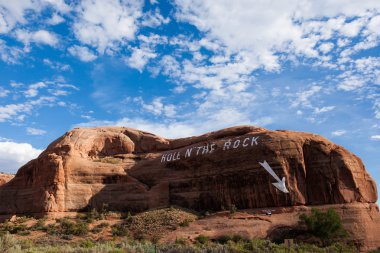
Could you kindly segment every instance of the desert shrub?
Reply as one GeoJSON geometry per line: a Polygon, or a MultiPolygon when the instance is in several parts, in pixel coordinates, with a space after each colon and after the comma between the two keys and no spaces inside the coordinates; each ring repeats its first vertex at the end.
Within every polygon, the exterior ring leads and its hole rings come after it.
{"type": "Polygon", "coordinates": [[[0,235],[3,235],[7,233],[8,232],[11,234],[16,234],[22,231],[24,231],[28,230],[27,226],[24,224],[20,224],[8,222],[6,222],[1,224],[0,225],[0,235]]]}
{"type": "Polygon", "coordinates": [[[192,220],[185,219],[185,220],[179,223],[179,226],[184,227],[188,227],[190,225],[191,221],[192,220]]]}
{"type": "MultiPolygon", "coordinates": [[[[262,252],[281,253],[288,252],[284,244],[275,244],[268,240],[255,239],[253,240],[241,239],[237,240],[237,237],[235,240],[229,240],[227,244],[228,250],[228,252],[237,252],[241,253],[256,252],[262,252]]],[[[317,253],[314,251],[307,251],[304,253],[309,252],[317,253]]],[[[296,251],[301,253],[303,251],[296,251]]],[[[289,252],[293,252],[295,251],[291,251],[289,252]]]]}
{"type": "Polygon", "coordinates": [[[22,230],[24,231],[20,231],[16,234],[23,236],[26,236],[31,234],[31,232],[27,230],[22,230]]]}
{"type": "Polygon", "coordinates": [[[218,243],[221,244],[227,244],[227,242],[232,240],[233,239],[229,236],[227,235],[222,235],[218,237],[214,240],[218,243]]]}
{"type": "Polygon", "coordinates": [[[8,233],[5,234],[1,236],[0,237],[0,252],[3,253],[12,253],[21,252],[21,249],[16,238],[8,233]]]}
{"type": "Polygon", "coordinates": [[[206,236],[201,234],[202,235],[200,235],[195,238],[196,242],[200,243],[201,244],[205,244],[210,241],[209,237],[206,236]]]}
{"type": "Polygon", "coordinates": [[[45,216],[44,218],[42,218],[38,220],[37,220],[36,224],[34,224],[31,228],[31,230],[38,231],[46,231],[47,229],[45,224],[47,219],[45,216]]]}
{"type": "Polygon", "coordinates": [[[82,221],[78,221],[74,222],[69,220],[70,219],[63,218],[65,219],[59,219],[57,225],[51,224],[47,226],[47,233],[51,235],[73,235],[77,236],[86,235],[88,232],[88,224],[82,221]]]}
{"type": "Polygon", "coordinates": [[[341,242],[336,242],[329,246],[327,249],[328,252],[336,252],[353,253],[357,252],[357,249],[353,246],[351,246],[341,242]]]}
{"type": "Polygon", "coordinates": [[[157,247],[150,242],[146,241],[138,242],[140,241],[132,241],[130,242],[123,242],[120,247],[122,251],[120,252],[137,253],[149,253],[162,252],[162,251],[157,249],[157,247]]]}
{"type": "Polygon", "coordinates": [[[230,209],[230,214],[233,214],[237,212],[237,207],[233,204],[231,204],[230,209]]]}
{"type": "Polygon", "coordinates": [[[172,207],[171,208],[159,209],[140,213],[132,217],[130,224],[128,223],[130,230],[134,231],[134,237],[137,239],[153,239],[157,240],[165,233],[169,230],[174,230],[182,223],[186,220],[190,222],[194,221],[197,215],[172,207]]]}
{"type": "Polygon", "coordinates": [[[249,241],[241,235],[239,234],[234,234],[232,237],[232,241],[236,242],[243,241],[249,241]]]}
{"type": "Polygon", "coordinates": [[[73,240],[74,236],[71,234],[63,234],[62,236],[61,234],[61,239],[71,241],[69,240],[73,240]]]}
{"type": "Polygon", "coordinates": [[[90,223],[96,220],[102,220],[106,219],[109,214],[108,207],[108,205],[104,203],[103,203],[101,207],[102,208],[96,209],[97,208],[93,208],[81,219],[83,219],[87,222],[90,223]]]}
{"type": "Polygon", "coordinates": [[[132,215],[130,211],[126,212],[122,213],[122,214],[121,218],[129,222],[132,221],[132,215]]]}
{"type": "Polygon", "coordinates": [[[305,214],[300,215],[300,220],[306,224],[308,232],[316,237],[321,239],[324,245],[329,245],[333,241],[337,239],[346,237],[347,233],[343,227],[341,219],[338,213],[334,209],[330,208],[325,212],[319,210],[314,208],[310,216],[305,214]]]}
{"type": "Polygon", "coordinates": [[[31,219],[30,217],[24,216],[19,216],[21,217],[16,217],[16,221],[15,219],[14,223],[19,224],[21,224],[31,219]]]}
{"type": "Polygon", "coordinates": [[[94,227],[93,228],[91,231],[93,233],[97,233],[101,232],[104,228],[108,227],[110,225],[106,222],[103,222],[99,224],[94,227]]]}
{"type": "Polygon", "coordinates": [[[358,252],[356,248],[347,245],[343,243],[336,243],[324,248],[323,247],[319,247],[316,245],[304,243],[299,243],[301,244],[295,244],[293,247],[294,252],[307,253],[311,252],[316,253],[327,253],[325,252],[332,253],[354,253],[358,252]]]}
{"type": "Polygon", "coordinates": [[[111,227],[112,235],[115,236],[128,236],[129,234],[128,226],[126,224],[122,223],[118,224],[116,224],[111,227]]]}
{"type": "Polygon", "coordinates": [[[175,243],[176,244],[182,245],[186,245],[187,243],[187,239],[185,238],[183,238],[179,237],[181,238],[176,238],[175,243]]]}
{"type": "Polygon", "coordinates": [[[95,247],[95,243],[93,241],[89,240],[85,240],[80,243],[80,247],[85,248],[91,248],[95,247]]]}

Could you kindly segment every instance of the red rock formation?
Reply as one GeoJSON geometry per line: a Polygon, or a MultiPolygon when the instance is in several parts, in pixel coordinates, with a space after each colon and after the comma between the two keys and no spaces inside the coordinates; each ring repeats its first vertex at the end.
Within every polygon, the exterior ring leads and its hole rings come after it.
{"type": "Polygon", "coordinates": [[[6,183],[11,180],[14,176],[15,175],[9,174],[8,174],[0,172],[0,186],[6,183]]]}
{"type": "MultiPolygon", "coordinates": [[[[359,158],[342,147],[318,135],[307,133],[287,131],[274,131],[248,126],[240,126],[209,133],[201,136],[170,140],[148,133],[124,127],[107,127],[72,130],[53,142],[40,156],[21,167],[13,179],[0,187],[0,214],[60,212],[76,211],[92,207],[98,207],[105,203],[112,209],[137,211],[172,205],[177,205],[198,210],[220,210],[234,205],[241,209],[273,207],[299,207],[317,205],[333,205],[344,214],[346,226],[356,239],[363,241],[366,249],[380,246],[380,240],[375,237],[380,233],[377,229],[380,218],[377,205],[377,191],[375,182],[368,174],[359,158]],[[265,161],[268,163],[269,169],[259,164],[265,161]]],[[[298,217],[298,212],[295,208],[294,215],[298,217]]]]}
{"type": "Polygon", "coordinates": [[[146,132],[120,127],[109,127],[82,129],[74,129],[53,142],[38,158],[29,162],[20,169],[13,180],[0,188],[0,213],[11,213],[67,211],[81,210],[89,206],[98,206],[107,202],[112,209],[137,211],[168,205],[177,205],[198,210],[219,210],[233,204],[240,208],[250,208],[280,206],[336,204],[357,202],[368,203],[375,203],[377,199],[376,185],[366,171],[360,159],[343,148],[316,134],[285,131],[274,131],[246,126],[225,129],[200,136],[173,140],[165,139],[146,132]],[[285,184],[290,193],[283,193],[271,184],[277,181],[258,163],[266,160],[279,178],[285,178],[285,184]],[[184,158],[191,148],[191,156],[184,158]]]}

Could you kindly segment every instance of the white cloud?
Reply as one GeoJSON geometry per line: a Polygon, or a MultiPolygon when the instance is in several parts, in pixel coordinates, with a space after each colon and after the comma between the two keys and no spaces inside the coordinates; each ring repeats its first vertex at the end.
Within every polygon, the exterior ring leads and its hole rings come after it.
{"type": "Polygon", "coordinates": [[[314,109],[314,113],[318,114],[328,112],[336,108],[334,107],[336,106],[327,106],[319,108],[318,107],[314,109]]]}
{"type": "Polygon", "coordinates": [[[25,103],[27,104],[10,104],[2,106],[0,106],[0,122],[3,122],[17,118],[16,116],[17,116],[22,113],[29,113],[31,110],[33,105],[25,103]]]}
{"type": "Polygon", "coordinates": [[[352,75],[353,76],[349,76],[343,80],[343,81],[338,84],[338,89],[340,89],[346,91],[352,91],[357,89],[365,85],[365,81],[364,81],[362,76],[352,75]]]}
{"type": "Polygon", "coordinates": [[[311,98],[317,94],[322,90],[322,86],[316,85],[312,86],[311,85],[310,89],[299,92],[294,95],[294,100],[293,100],[291,105],[292,107],[296,107],[300,105],[307,107],[310,107],[311,105],[311,98]]]}
{"type": "Polygon", "coordinates": [[[14,88],[19,88],[23,86],[24,86],[24,84],[20,82],[11,81],[10,84],[11,87],[14,88]]]}
{"type": "Polygon", "coordinates": [[[74,56],[79,58],[81,61],[88,62],[95,60],[98,57],[88,48],[83,46],[79,46],[75,45],[69,48],[68,49],[69,53],[74,56]]]}
{"type": "Polygon", "coordinates": [[[172,104],[164,104],[163,101],[164,97],[157,97],[153,99],[151,103],[146,103],[139,97],[140,98],[135,98],[133,101],[140,104],[144,110],[157,116],[163,115],[167,117],[172,117],[176,115],[176,106],[172,104]]]}
{"type": "Polygon", "coordinates": [[[334,45],[333,43],[324,43],[322,44],[321,44],[319,48],[321,52],[325,54],[329,52],[333,49],[334,45]]]}
{"type": "MultiPolygon", "coordinates": [[[[29,115],[33,112],[42,107],[51,107],[63,104],[58,100],[58,96],[66,95],[70,92],[67,90],[79,90],[76,86],[69,84],[65,83],[65,80],[61,78],[57,78],[56,80],[39,82],[29,85],[28,86],[27,90],[23,91],[26,100],[18,103],[11,103],[0,106],[0,122],[16,122],[23,121],[27,115],[29,115]],[[44,95],[40,95],[40,89],[46,90],[51,94],[48,96],[44,95]]],[[[15,82],[11,82],[11,86],[17,88],[22,87],[25,85],[15,82]]]]}
{"type": "Polygon", "coordinates": [[[380,15],[376,15],[378,16],[373,17],[370,21],[368,25],[368,31],[378,36],[380,36],[380,30],[379,32],[380,22],[380,15]]]}
{"type": "Polygon", "coordinates": [[[341,136],[346,134],[348,132],[345,130],[338,130],[334,131],[330,134],[333,136],[341,136]]]}
{"type": "MultiPolygon", "coordinates": [[[[139,118],[122,118],[118,120],[114,121],[96,121],[96,120],[84,123],[77,124],[72,127],[84,127],[107,126],[124,126],[134,128],[152,133],[161,136],[168,138],[180,138],[203,134],[207,132],[218,130],[223,128],[228,127],[239,125],[251,125],[264,126],[272,123],[273,119],[269,117],[263,117],[257,119],[254,121],[250,121],[245,118],[243,122],[239,117],[239,122],[230,120],[229,122],[219,121],[215,119],[202,120],[192,121],[179,121],[157,122],[139,118]]],[[[221,117],[224,119],[226,117],[221,117]]]]}
{"type": "Polygon", "coordinates": [[[54,62],[50,60],[45,58],[44,60],[43,58],[43,63],[48,66],[52,69],[62,71],[68,71],[72,70],[70,66],[71,65],[61,63],[59,62],[54,62]]]}
{"type": "MultiPolygon", "coordinates": [[[[281,71],[281,64],[287,61],[297,64],[301,62],[310,62],[315,66],[339,70],[344,70],[352,65],[353,60],[349,57],[355,52],[378,45],[380,40],[376,38],[379,29],[377,24],[380,20],[376,15],[380,10],[380,3],[369,0],[358,2],[350,0],[344,2],[323,0],[318,2],[309,0],[303,1],[296,0],[286,1],[250,1],[240,0],[231,2],[226,0],[219,1],[217,6],[212,0],[198,0],[190,2],[185,0],[176,0],[176,18],[180,21],[189,22],[197,27],[204,36],[200,41],[190,41],[179,36],[170,43],[189,49],[186,53],[192,53],[193,59],[182,60],[169,56],[160,60],[161,73],[167,74],[182,87],[184,83],[189,84],[198,89],[208,89],[221,90],[240,82],[248,88],[253,81],[252,72],[258,69],[263,69],[269,71],[281,71]],[[201,46],[212,52],[210,57],[201,54],[201,46]],[[346,53],[342,52],[340,58],[336,60],[336,54],[341,53],[341,47],[346,47],[346,53]],[[356,43],[360,40],[355,49],[351,44],[356,43]]],[[[313,108],[310,101],[319,93],[322,88],[323,82],[309,90],[298,92],[291,103],[292,107],[302,106],[314,109],[316,113],[322,113],[327,108],[313,108]]],[[[355,91],[368,84],[368,75],[364,79],[362,74],[352,75],[338,78],[336,82],[338,89],[348,91],[355,91]]]]}
{"type": "Polygon", "coordinates": [[[66,4],[64,0],[20,0],[14,1],[0,0],[0,33],[7,33],[11,31],[17,24],[28,24],[28,19],[26,16],[32,17],[36,15],[30,15],[31,13],[35,14],[39,14],[43,10],[49,7],[51,7],[58,12],[65,13],[69,11],[70,9],[69,5],[66,4]]]}
{"type": "Polygon", "coordinates": [[[380,135],[375,135],[371,136],[371,139],[376,141],[380,141],[380,135]]]}
{"type": "Polygon", "coordinates": [[[139,0],[85,0],[80,2],[76,9],[78,19],[74,23],[73,28],[76,38],[83,43],[91,46],[97,48],[99,53],[104,53],[107,48],[114,49],[120,45],[124,45],[126,41],[134,39],[136,33],[138,29],[137,20],[142,14],[143,1],[139,0]]]}
{"type": "Polygon", "coordinates": [[[151,49],[147,48],[132,48],[132,53],[130,57],[126,59],[126,63],[132,68],[134,68],[140,71],[141,73],[144,68],[144,67],[148,62],[151,59],[157,57],[157,54],[152,51],[151,49]]]}
{"type": "Polygon", "coordinates": [[[365,18],[362,18],[355,20],[345,24],[340,31],[341,31],[341,33],[348,37],[353,37],[357,36],[360,31],[360,30],[365,24],[366,20],[365,18]]]}
{"type": "Polygon", "coordinates": [[[10,64],[14,64],[18,63],[19,58],[24,54],[24,51],[22,49],[12,46],[8,46],[6,42],[5,41],[0,39],[0,59],[6,63],[10,64]]]}
{"type": "Polygon", "coordinates": [[[39,82],[29,85],[28,90],[27,89],[24,93],[26,97],[34,97],[38,95],[39,91],[38,91],[39,89],[47,87],[47,84],[43,82],[39,82]]]}
{"type": "Polygon", "coordinates": [[[8,96],[8,95],[10,92],[10,91],[5,89],[2,87],[0,87],[0,98],[2,98],[8,96]]]}
{"type": "MultiPolygon", "coordinates": [[[[353,21],[349,17],[359,17],[366,14],[368,10],[380,10],[380,4],[369,0],[361,1],[359,5],[356,1],[335,2],[327,1],[297,1],[299,0],[269,2],[265,1],[219,1],[217,6],[210,0],[200,0],[189,2],[185,0],[176,0],[177,8],[177,19],[192,23],[210,39],[217,39],[233,52],[243,52],[250,57],[252,62],[263,66],[268,70],[274,70],[278,68],[279,60],[275,53],[283,52],[315,58],[319,56],[314,48],[317,43],[324,40],[330,39],[334,32],[339,31],[346,36],[354,36],[358,34],[361,28],[365,23],[365,19],[359,18],[353,21]]],[[[327,52],[328,47],[322,46],[323,51],[327,52]]]]}
{"type": "Polygon", "coordinates": [[[25,130],[27,130],[27,134],[30,135],[45,135],[47,132],[45,130],[29,127],[25,130]]]}
{"type": "Polygon", "coordinates": [[[17,23],[24,23],[27,21],[24,17],[26,10],[37,10],[41,7],[36,5],[35,5],[32,0],[9,1],[0,0],[0,33],[6,33],[10,31],[17,23]]]}
{"type": "Polygon", "coordinates": [[[15,35],[18,40],[23,42],[24,44],[29,45],[30,43],[45,44],[53,47],[57,45],[58,44],[58,40],[57,35],[51,32],[44,30],[40,30],[33,32],[23,29],[19,29],[15,31],[15,35]]]}
{"type": "Polygon", "coordinates": [[[47,23],[51,25],[56,25],[61,23],[65,21],[65,19],[60,15],[56,13],[53,13],[52,17],[51,18],[47,20],[47,23]]]}
{"type": "Polygon", "coordinates": [[[144,13],[142,22],[141,23],[142,26],[145,26],[152,27],[152,28],[160,26],[162,24],[166,24],[170,22],[170,20],[168,17],[166,18],[163,17],[160,13],[159,9],[157,8],[154,10],[152,10],[148,12],[144,13]]]}
{"type": "Polygon", "coordinates": [[[19,143],[8,141],[0,142],[0,170],[4,172],[8,172],[15,173],[17,169],[32,159],[36,158],[42,151],[33,147],[33,146],[27,143],[19,143]]]}

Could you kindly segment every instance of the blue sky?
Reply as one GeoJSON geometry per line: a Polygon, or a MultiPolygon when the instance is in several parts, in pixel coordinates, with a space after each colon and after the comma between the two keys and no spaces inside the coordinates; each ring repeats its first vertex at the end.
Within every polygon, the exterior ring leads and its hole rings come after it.
{"type": "Polygon", "coordinates": [[[147,1],[97,0],[74,1],[54,0],[0,0],[0,171],[15,172],[19,166],[38,155],[52,141],[72,128],[105,125],[120,125],[142,129],[170,138],[190,136],[235,125],[248,124],[257,125],[271,129],[285,129],[318,133],[339,144],[361,157],[372,176],[380,183],[380,54],[380,1],[331,0],[249,1],[244,0],[228,1],[197,0],[147,1]]]}

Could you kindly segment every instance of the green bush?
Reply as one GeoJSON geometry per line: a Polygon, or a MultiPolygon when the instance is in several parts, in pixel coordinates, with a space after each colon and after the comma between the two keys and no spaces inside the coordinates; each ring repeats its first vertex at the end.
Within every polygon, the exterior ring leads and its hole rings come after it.
{"type": "Polygon", "coordinates": [[[120,223],[122,224],[116,224],[112,226],[112,235],[115,236],[128,236],[129,234],[128,226],[126,224],[120,223]]]}
{"type": "Polygon", "coordinates": [[[237,212],[237,208],[233,203],[230,207],[230,214],[233,214],[237,212]]]}
{"type": "Polygon", "coordinates": [[[300,220],[306,223],[308,232],[316,237],[321,239],[324,245],[330,245],[334,240],[343,238],[347,237],[347,233],[343,227],[341,219],[338,213],[334,209],[330,208],[325,212],[321,211],[317,209],[313,208],[312,212],[309,216],[305,214],[300,215],[300,220]]]}
{"type": "Polygon", "coordinates": [[[31,228],[31,230],[38,231],[46,231],[47,229],[45,223],[47,219],[45,216],[44,218],[42,218],[38,220],[37,220],[36,224],[34,224],[31,228]]]}
{"type": "MultiPolygon", "coordinates": [[[[315,245],[305,244],[295,244],[289,251],[284,244],[276,244],[266,240],[257,239],[253,240],[240,240],[236,242],[229,240],[225,245],[210,242],[206,236],[200,235],[195,244],[189,244],[187,240],[183,238],[178,238],[174,244],[165,244],[155,245],[151,242],[147,241],[143,241],[125,240],[120,243],[112,242],[95,242],[90,240],[86,240],[79,242],[65,242],[54,245],[54,241],[49,241],[49,244],[34,243],[31,241],[25,241],[17,240],[8,233],[4,236],[0,237],[0,253],[37,253],[41,252],[54,253],[121,253],[125,252],[138,253],[151,253],[155,252],[166,253],[227,253],[257,253],[262,252],[279,253],[283,253],[287,252],[292,253],[298,252],[299,253],[354,253],[358,251],[341,243],[337,243],[325,248],[321,248],[315,245]]],[[[71,235],[65,235],[63,239],[70,240],[74,237],[71,235]]]]}
{"type": "Polygon", "coordinates": [[[24,231],[28,230],[27,226],[23,224],[15,224],[10,222],[6,222],[2,224],[0,224],[0,235],[2,234],[6,234],[8,231],[11,234],[16,234],[22,231],[24,231]]]}
{"type": "Polygon", "coordinates": [[[81,218],[84,219],[86,222],[90,223],[96,220],[102,220],[106,219],[109,214],[108,207],[108,205],[106,204],[102,204],[102,206],[99,210],[95,208],[93,208],[83,217],[81,218]]]}
{"type": "Polygon", "coordinates": [[[130,211],[123,213],[122,214],[121,218],[124,219],[129,222],[132,221],[133,216],[132,215],[130,211]]]}
{"type": "Polygon", "coordinates": [[[86,235],[88,232],[88,224],[82,221],[78,221],[74,222],[69,220],[65,218],[58,220],[58,224],[56,225],[51,224],[47,226],[47,233],[51,235],[67,235],[65,236],[72,235],[79,236],[86,235]]]}
{"type": "Polygon", "coordinates": [[[84,248],[91,248],[95,247],[95,243],[93,241],[89,240],[84,240],[86,241],[82,241],[80,244],[81,247],[84,248]]]}
{"type": "Polygon", "coordinates": [[[195,238],[196,242],[200,243],[201,244],[205,244],[210,241],[209,237],[206,236],[201,234],[202,235],[200,235],[195,238]]]}
{"type": "Polygon", "coordinates": [[[97,233],[101,232],[104,228],[108,227],[110,225],[106,222],[103,222],[99,224],[94,227],[91,231],[93,233],[97,233]]]}
{"type": "Polygon", "coordinates": [[[24,231],[20,231],[16,234],[23,236],[26,236],[31,234],[31,232],[27,230],[22,230],[24,231]]]}
{"type": "Polygon", "coordinates": [[[222,235],[218,237],[217,237],[215,241],[220,244],[226,244],[229,242],[227,241],[232,241],[232,240],[231,236],[226,235],[222,235]]]}

